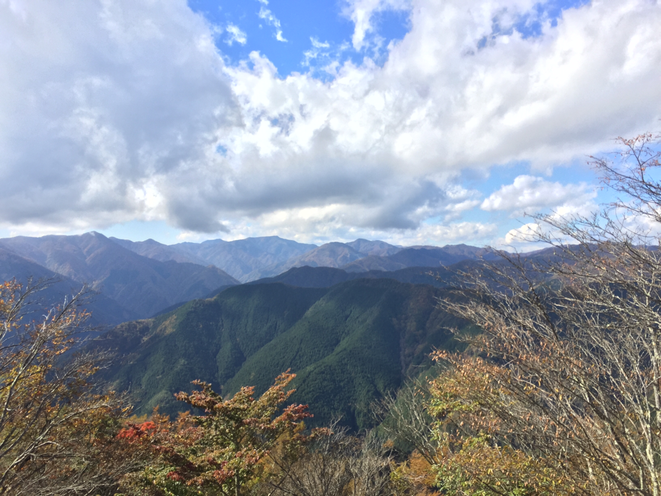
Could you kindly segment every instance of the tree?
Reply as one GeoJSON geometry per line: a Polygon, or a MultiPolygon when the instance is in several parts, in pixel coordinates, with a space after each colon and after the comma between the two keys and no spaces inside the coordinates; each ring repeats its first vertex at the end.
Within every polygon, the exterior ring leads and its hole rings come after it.
{"type": "Polygon", "coordinates": [[[661,251],[655,230],[661,220],[661,183],[654,179],[659,165],[659,137],[648,134],[632,139],[618,139],[623,148],[619,154],[592,159],[607,186],[624,195],[608,209],[591,217],[563,218],[555,214],[537,217],[541,229],[535,231],[535,239],[547,242],[551,248],[535,256],[514,256],[502,252],[503,261],[463,275],[467,284],[458,292],[460,299],[441,303],[447,310],[481,327],[483,333],[470,339],[472,354],[455,355],[437,352],[436,357],[448,366],[448,371],[434,382],[435,412],[447,454],[437,468],[442,479],[451,486],[449,494],[626,494],[659,495],[661,491],[661,251]]]}
{"type": "Polygon", "coordinates": [[[428,380],[418,379],[405,384],[395,395],[391,393],[386,395],[380,402],[374,405],[374,412],[379,422],[379,428],[394,444],[395,448],[408,453],[415,451],[430,465],[437,464],[440,446],[433,424],[433,417],[429,414],[430,389],[428,380]]]}
{"type": "Polygon", "coordinates": [[[390,476],[393,462],[390,450],[383,446],[375,436],[368,435],[363,438],[350,436],[346,427],[339,427],[336,420],[327,428],[318,428],[303,438],[301,443],[296,443],[296,448],[293,452],[288,438],[284,442],[281,449],[273,450],[269,455],[269,477],[265,477],[255,491],[256,495],[282,496],[286,495],[307,496],[383,496],[394,494],[390,476]]]}
{"type": "Polygon", "coordinates": [[[183,415],[173,424],[164,417],[156,415],[150,422],[137,425],[129,425],[119,436],[128,439],[137,439],[150,445],[156,458],[153,464],[144,470],[141,479],[146,491],[152,490],[156,494],[220,494],[230,496],[238,496],[245,493],[258,479],[263,470],[263,462],[278,439],[288,435],[292,444],[300,441],[300,429],[303,419],[311,417],[305,405],[291,405],[279,410],[294,391],[285,389],[295,376],[289,373],[284,373],[277,377],[274,385],[255,400],[253,387],[244,387],[230,399],[224,399],[205,382],[193,381],[199,390],[189,393],[179,393],[175,396],[192,407],[204,410],[205,414],[199,416],[183,415]]]}
{"type": "Polygon", "coordinates": [[[111,452],[99,449],[104,443],[112,442],[121,418],[127,411],[119,396],[95,394],[91,378],[98,366],[97,356],[80,355],[64,360],[63,355],[72,345],[88,314],[77,309],[85,296],[84,291],[50,309],[39,322],[22,322],[33,297],[48,283],[28,283],[25,287],[14,280],[0,284],[0,494],[86,494],[92,491],[99,494],[116,486],[124,463],[117,463],[111,466],[100,462],[112,458],[111,452]]]}

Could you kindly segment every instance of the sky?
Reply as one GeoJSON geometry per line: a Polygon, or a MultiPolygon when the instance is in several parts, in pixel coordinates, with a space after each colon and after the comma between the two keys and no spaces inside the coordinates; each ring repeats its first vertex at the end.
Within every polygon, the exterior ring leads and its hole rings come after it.
{"type": "Polygon", "coordinates": [[[585,216],[613,197],[601,187],[588,158],[616,150],[614,138],[659,131],[661,115],[661,4],[656,0],[241,0],[0,0],[0,195],[0,237],[20,235],[76,234],[92,230],[135,241],[151,238],[164,243],[277,235],[303,242],[351,241],[358,238],[379,239],[402,245],[469,244],[526,247],[520,239],[536,213],[585,216]]]}

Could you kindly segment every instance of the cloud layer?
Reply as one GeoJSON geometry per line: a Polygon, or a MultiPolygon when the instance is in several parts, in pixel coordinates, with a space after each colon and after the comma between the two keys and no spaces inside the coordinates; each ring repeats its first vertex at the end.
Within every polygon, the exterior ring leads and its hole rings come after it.
{"type": "Polygon", "coordinates": [[[550,182],[538,177],[526,175],[516,177],[512,184],[503,186],[483,201],[480,207],[486,211],[494,211],[499,210],[508,211],[514,217],[520,217],[527,214],[534,214],[546,209],[560,207],[566,209],[573,207],[578,215],[586,204],[591,204],[596,195],[594,188],[589,188],[585,183],[564,185],[557,182],[550,182]]]}
{"type": "MultiPolygon", "coordinates": [[[[0,64],[6,76],[0,80],[0,190],[5,200],[0,223],[4,227],[36,226],[60,230],[96,228],[130,220],[165,220],[188,232],[258,234],[306,232],[309,239],[366,235],[433,242],[453,241],[460,232],[464,241],[489,239],[495,228],[484,223],[460,221],[462,213],[480,205],[479,195],[461,187],[462,174],[471,170],[486,174],[493,165],[528,160],[533,168],[547,168],[607,148],[611,137],[657,128],[661,112],[661,7],[650,0],[605,0],[565,11],[556,24],[539,17],[540,34],[526,37],[517,31],[516,24],[537,14],[533,0],[433,1],[356,0],[347,4],[346,15],[356,23],[352,44],[360,50],[373,27],[373,15],[385,9],[409,9],[411,30],[402,41],[390,45],[385,64],[337,62],[326,68],[333,76],[322,82],[311,74],[292,74],[282,79],[272,62],[255,52],[239,66],[227,66],[216,44],[215,29],[180,0],[153,2],[146,0],[0,0],[0,64]]],[[[585,185],[558,185],[528,175],[482,201],[482,209],[517,211],[558,206],[571,197],[589,195],[585,185]],[[538,195],[516,197],[524,189],[538,195]]],[[[237,29],[232,40],[242,43],[246,36],[237,29]]]]}

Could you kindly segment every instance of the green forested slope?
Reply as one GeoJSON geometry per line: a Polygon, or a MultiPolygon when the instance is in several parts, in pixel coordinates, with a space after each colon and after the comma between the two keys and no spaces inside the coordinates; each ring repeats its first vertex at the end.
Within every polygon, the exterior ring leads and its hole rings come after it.
{"type": "Polygon", "coordinates": [[[446,346],[449,339],[446,327],[453,324],[447,315],[436,308],[436,298],[442,296],[442,291],[428,286],[417,286],[385,279],[381,280],[355,280],[335,286],[309,309],[298,323],[254,354],[225,386],[226,391],[234,393],[241,385],[254,384],[260,391],[265,389],[279,372],[290,368],[298,374],[294,384],[297,390],[292,400],[311,404],[318,422],[327,422],[331,415],[342,415],[347,423],[354,427],[366,427],[371,421],[369,410],[370,403],[387,391],[398,388],[406,376],[415,375],[429,365],[427,356],[434,346],[446,346]]]}
{"type": "Polygon", "coordinates": [[[218,389],[239,370],[244,361],[280,333],[291,327],[325,291],[288,287],[281,285],[264,285],[255,287],[241,286],[233,288],[210,300],[195,300],[169,313],[150,320],[123,324],[95,342],[94,346],[117,351],[121,359],[113,367],[101,374],[118,390],[129,390],[139,412],[149,412],[157,404],[164,412],[172,412],[181,406],[172,398],[175,392],[190,389],[190,381],[197,378],[211,383],[218,389]]]}
{"type": "Polygon", "coordinates": [[[105,375],[117,389],[130,389],[140,413],[147,413],[158,403],[163,411],[171,413],[180,407],[171,397],[174,392],[190,389],[189,381],[196,378],[209,382],[226,394],[232,394],[244,385],[255,385],[259,393],[265,390],[281,372],[290,369],[297,374],[294,401],[308,403],[317,423],[324,423],[334,416],[343,416],[343,422],[354,428],[368,427],[372,421],[368,406],[385,392],[398,388],[406,377],[417,374],[429,366],[428,355],[432,348],[452,346],[447,327],[460,324],[436,308],[437,298],[445,296],[444,289],[408,284],[386,279],[374,280],[360,279],[343,283],[327,289],[293,287],[280,284],[248,285],[230,288],[212,299],[191,302],[173,312],[149,321],[125,324],[106,336],[102,346],[119,349],[124,358],[105,375]]]}

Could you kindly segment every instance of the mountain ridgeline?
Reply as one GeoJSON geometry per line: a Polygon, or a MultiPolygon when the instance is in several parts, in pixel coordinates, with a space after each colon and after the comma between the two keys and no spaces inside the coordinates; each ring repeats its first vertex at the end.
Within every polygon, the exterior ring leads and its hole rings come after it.
{"type": "MultiPolygon", "coordinates": [[[[274,236],[233,241],[213,240],[197,243],[162,244],[152,240],[137,242],[106,237],[99,233],[92,232],[73,236],[17,237],[0,239],[0,271],[8,280],[15,277],[24,283],[30,278],[57,281],[46,293],[53,298],[50,303],[62,299],[86,286],[98,294],[88,305],[94,313],[94,324],[98,326],[113,325],[123,321],[154,316],[193,299],[206,297],[230,286],[253,281],[275,278],[292,269],[307,269],[316,267],[342,269],[334,273],[338,281],[361,277],[380,278],[386,273],[417,267],[428,267],[435,270],[463,260],[474,260],[490,255],[488,251],[463,245],[440,247],[423,246],[403,248],[380,241],[357,240],[349,243],[329,243],[319,246],[284,239],[274,236]]],[[[298,271],[301,286],[330,285],[314,274],[319,281],[315,283],[298,271]]],[[[429,282],[434,278],[423,276],[429,282]]]]}

